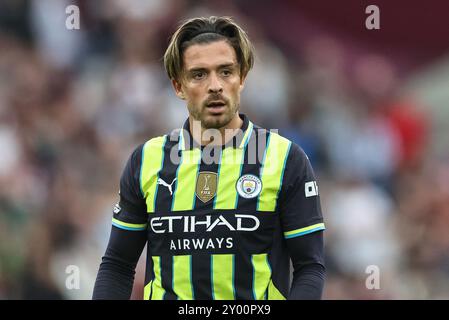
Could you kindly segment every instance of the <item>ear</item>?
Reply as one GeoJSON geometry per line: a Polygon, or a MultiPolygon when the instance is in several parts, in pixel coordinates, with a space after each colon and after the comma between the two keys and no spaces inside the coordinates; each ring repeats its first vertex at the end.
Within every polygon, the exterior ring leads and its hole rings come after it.
{"type": "Polygon", "coordinates": [[[178,80],[172,79],[172,85],[174,89],[176,94],[180,99],[185,100],[185,97],[184,90],[183,90],[181,82],[176,81],[178,80]]]}

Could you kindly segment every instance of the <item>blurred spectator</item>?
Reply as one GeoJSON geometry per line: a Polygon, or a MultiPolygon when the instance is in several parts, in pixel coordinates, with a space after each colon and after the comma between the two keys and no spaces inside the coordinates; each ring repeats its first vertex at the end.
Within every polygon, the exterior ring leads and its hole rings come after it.
{"type": "Polygon", "coordinates": [[[374,266],[379,269],[381,278],[380,293],[373,291],[379,298],[388,299],[394,296],[392,290],[397,286],[396,281],[400,263],[402,258],[398,238],[395,232],[396,226],[394,214],[394,204],[385,192],[373,185],[355,176],[345,178],[332,187],[332,192],[325,197],[324,208],[328,218],[328,223],[332,226],[332,230],[326,235],[329,259],[333,262],[330,269],[343,277],[351,279],[359,290],[347,292],[346,298],[368,298],[370,293],[364,285],[367,276],[366,271],[368,266],[374,266]]]}
{"type": "Polygon", "coordinates": [[[67,16],[66,11],[66,7],[73,4],[73,1],[65,0],[31,0],[31,15],[30,22],[32,22],[31,29],[34,35],[37,50],[46,63],[54,68],[59,69],[69,68],[73,66],[84,48],[85,44],[85,35],[83,29],[75,30],[70,30],[65,27],[67,16]]]}

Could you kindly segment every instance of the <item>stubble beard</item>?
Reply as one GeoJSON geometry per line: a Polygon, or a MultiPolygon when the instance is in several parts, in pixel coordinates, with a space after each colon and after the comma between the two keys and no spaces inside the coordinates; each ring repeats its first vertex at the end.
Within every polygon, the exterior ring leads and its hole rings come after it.
{"type": "Polygon", "coordinates": [[[204,129],[219,129],[226,126],[231,122],[234,117],[235,113],[239,110],[239,105],[235,105],[230,106],[230,102],[228,102],[227,107],[224,113],[219,116],[215,116],[207,114],[207,110],[205,106],[201,106],[201,110],[198,111],[195,107],[189,107],[190,114],[193,118],[193,120],[201,122],[201,127],[204,129]]]}

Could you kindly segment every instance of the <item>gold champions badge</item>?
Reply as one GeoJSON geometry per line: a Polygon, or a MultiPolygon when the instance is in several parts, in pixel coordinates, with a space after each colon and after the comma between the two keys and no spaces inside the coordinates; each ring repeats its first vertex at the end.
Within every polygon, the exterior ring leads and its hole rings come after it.
{"type": "Polygon", "coordinates": [[[205,171],[198,174],[196,185],[196,196],[204,203],[209,201],[216,195],[217,189],[217,173],[205,171]]]}

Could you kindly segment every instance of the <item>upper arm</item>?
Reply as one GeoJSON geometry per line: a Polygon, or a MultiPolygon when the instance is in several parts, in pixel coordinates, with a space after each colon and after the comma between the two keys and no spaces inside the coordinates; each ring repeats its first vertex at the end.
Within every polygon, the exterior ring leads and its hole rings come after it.
{"type": "Polygon", "coordinates": [[[300,270],[303,266],[316,263],[321,264],[324,268],[324,260],[323,231],[325,228],[321,208],[318,186],[313,169],[308,158],[302,149],[297,145],[292,143],[289,154],[287,159],[279,201],[281,222],[283,234],[295,271],[300,270]]]}
{"type": "Polygon", "coordinates": [[[300,237],[307,234],[325,229],[321,208],[319,192],[317,181],[312,167],[308,158],[302,149],[296,144],[292,143],[287,160],[279,199],[280,213],[284,238],[289,239],[300,237]]]}
{"type": "Polygon", "coordinates": [[[140,182],[140,177],[142,157],[142,151],[143,145],[136,148],[128,160],[122,174],[120,181],[120,189],[119,193],[120,197],[119,205],[114,208],[114,214],[112,224],[116,227],[124,230],[135,231],[144,231],[147,227],[147,217],[145,200],[141,191],[140,182]]]}

